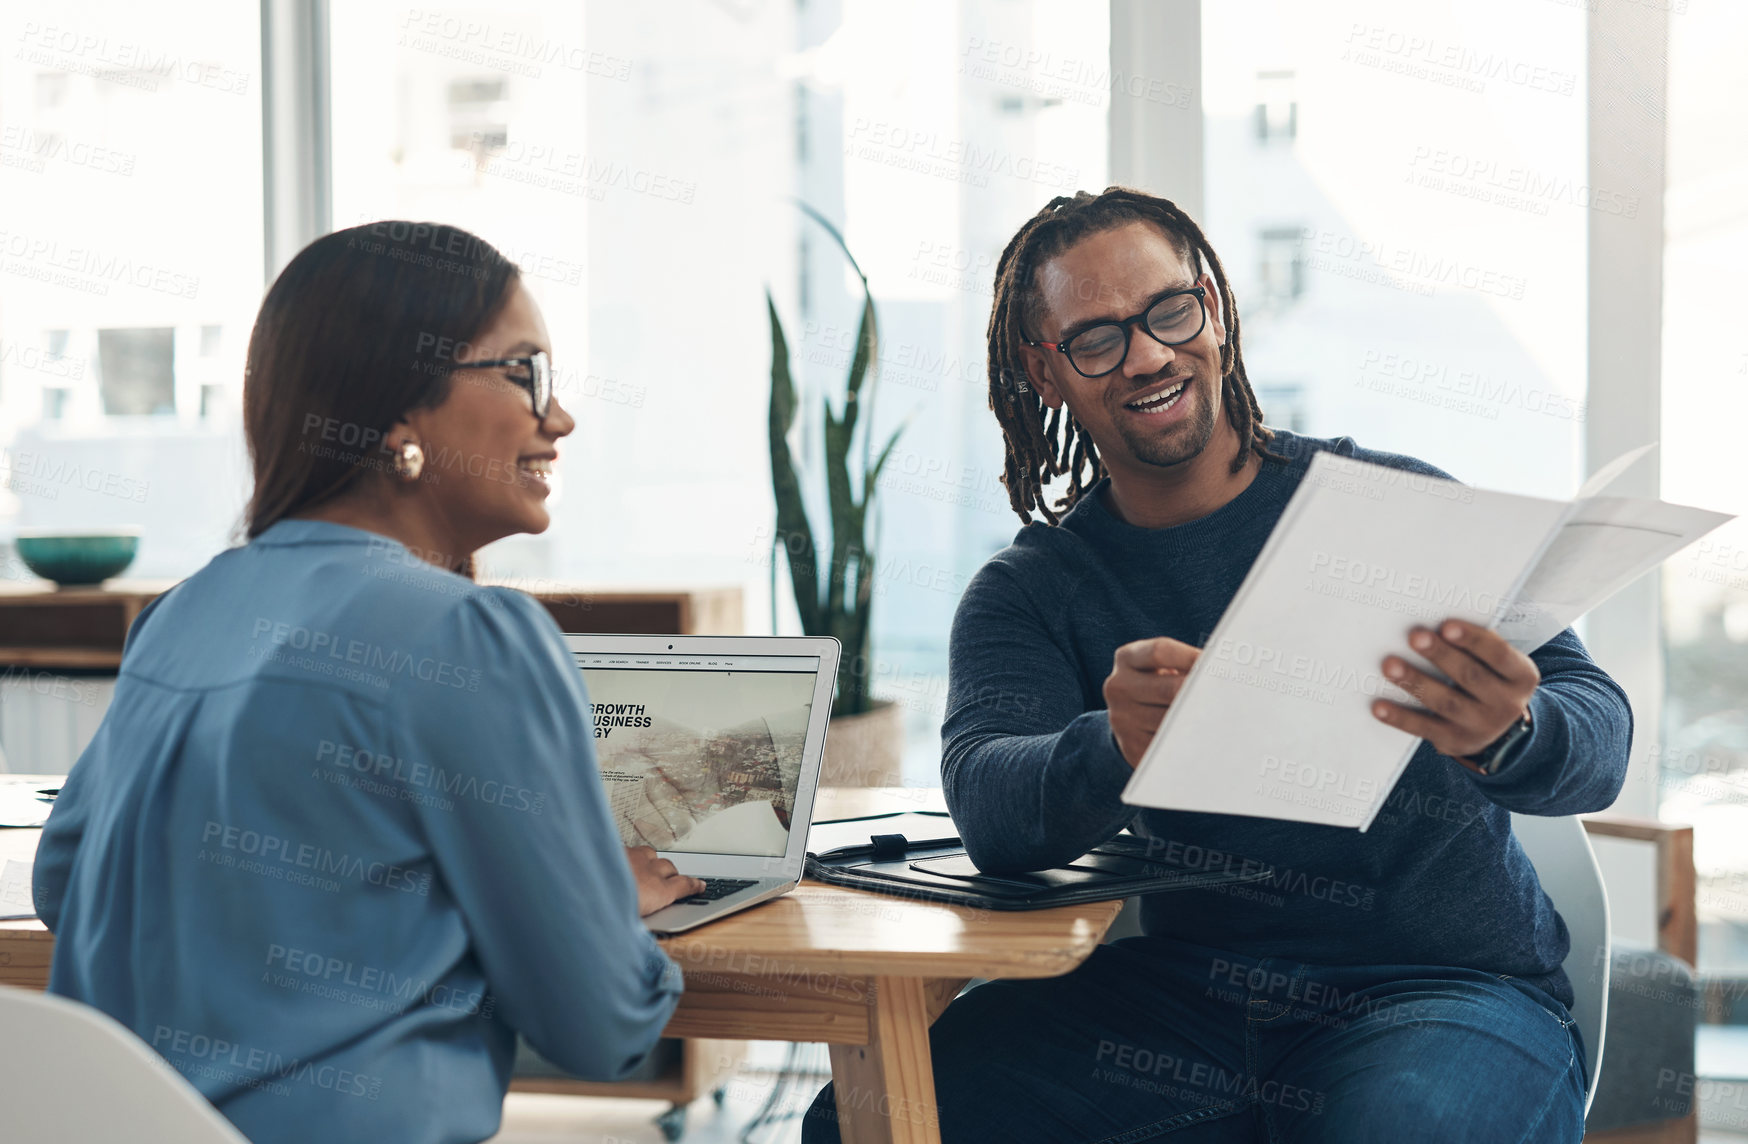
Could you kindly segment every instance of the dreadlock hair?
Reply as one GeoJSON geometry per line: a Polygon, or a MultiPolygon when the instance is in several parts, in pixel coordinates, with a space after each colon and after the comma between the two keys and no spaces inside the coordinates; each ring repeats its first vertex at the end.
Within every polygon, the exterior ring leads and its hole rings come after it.
{"type": "Polygon", "coordinates": [[[1232,293],[1216,254],[1196,224],[1170,200],[1116,185],[1096,196],[1086,191],[1054,198],[1019,230],[998,259],[988,338],[989,400],[1003,431],[1006,455],[1003,479],[1013,510],[1027,523],[1036,509],[1053,525],[1105,472],[1092,439],[1064,407],[1045,412],[1042,401],[1027,379],[1020,352],[1029,326],[1035,328],[1044,310],[1034,277],[1039,268],[1087,236],[1137,221],[1155,224],[1194,272],[1205,262],[1217,286],[1228,336],[1221,348],[1222,406],[1240,441],[1230,471],[1240,472],[1253,450],[1262,457],[1283,460],[1265,447],[1274,434],[1262,425],[1263,414],[1247,378],[1241,357],[1239,321],[1232,293]],[[1068,488],[1052,509],[1044,500],[1043,485],[1060,474],[1069,476],[1068,488]]]}

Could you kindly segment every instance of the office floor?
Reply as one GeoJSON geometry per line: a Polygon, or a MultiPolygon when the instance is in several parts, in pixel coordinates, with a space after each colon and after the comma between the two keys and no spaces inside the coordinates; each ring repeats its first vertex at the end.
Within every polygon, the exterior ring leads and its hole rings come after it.
{"type": "MultiPolygon", "coordinates": [[[[664,1144],[665,1138],[654,1120],[669,1107],[660,1101],[583,1098],[512,1093],[506,1100],[501,1130],[488,1144],[664,1144]]],[[[751,1045],[747,1062],[725,1088],[724,1104],[719,1108],[706,1096],[688,1107],[686,1128],[680,1144],[739,1144],[741,1130],[753,1120],[771,1092],[787,1046],[757,1041],[751,1045]]],[[[750,1144],[799,1144],[799,1117],[827,1078],[829,1063],[824,1046],[812,1046],[805,1063],[819,1073],[791,1085],[773,1112],[791,1116],[757,1128],[750,1144]]]]}
{"type": "MultiPolygon", "coordinates": [[[[506,1101],[502,1129],[488,1144],[662,1144],[666,1141],[655,1119],[669,1107],[664,1102],[512,1094],[506,1101]]],[[[774,1087],[777,1069],[783,1064],[787,1046],[771,1042],[753,1042],[741,1071],[726,1085],[724,1103],[719,1109],[708,1096],[689,1105],[683,1144],[740,1144],[740,1133],[756,1117],[774,1087]]],[[[1710,1090],[1702,1090],[1700,1144],[1748,1144],[1748,1082],[1709,1081],[1710,1090]]],[[[810,1046],[802,1064],[816,1073],[788,1086],[772,1112],[790,1115],[758,1127],[749,1144],[799,1144],[799,1113],[807,1107],[828,1075],[828,1060],[823,1046],[810,1046]]],[[[1725,1045],[1705,1043],[1703,1055],[1715,1066],[1727,1063],[1718,1056],[1725,1045]]]]}
{"type": "MultiPolygon", "coordinates": [[[[661,1102],[573,1098],[513,1094],[507,1099],[502,1131],[487,1144],[663,1144],[664,1138],[653,1119],[667,1107],[661,1102]]],[[[733,1090],[720,1111],[707,1098],[692,1105],[682,1144],[738,1144],[740,1130],[752,1119],[769,1088],[769,1077],[745,1073],[736,1083],[746,1091],[737,1098],[733,1090]]],[[[799,1144],[799,1120],[791,1118],[756,1131],[753,1144],[799,1144]]],[[[1702,1128],[1697,1144],[1748,1144],[1748,1135],[1702,1128]]],[[[806,1097],[790,1107],[806,1107],[818,1083],[806,1087],[806,1097]]]]}
{"type": "MultiPolygon", "coordinates": [[[[512,1094],[506,1101],[502,1130],[487,1144],[664,1144],[665,1138],[654,1119],[668,1108],[664,1102],[512,1094]]],[[[707,1097],[690,1105],[682,1144],[739,1144],[741,1130],[755,1118],[771,1091],[786,1046],[761,1042],[752,1044],[747,1064],[726,1088],[724,1103],[720,1109],[707,1097]]],[[[807,1107],[826,1078],[827,1060],[823,1046],[813,1046],[808,1062],[819,1073],[790,1086],[774,1110],[793,1114],[756,1129],[750,1144],[799,1144],[799,1113],[807,1107]]],[[[1748,1144],[1748,1127],[1744,1127],[1743,1112],[1729,1106],[1735,1101],[1714,1101],[1702,1107],[1702,1125],[1697,1144],[1748,1144]]]]}

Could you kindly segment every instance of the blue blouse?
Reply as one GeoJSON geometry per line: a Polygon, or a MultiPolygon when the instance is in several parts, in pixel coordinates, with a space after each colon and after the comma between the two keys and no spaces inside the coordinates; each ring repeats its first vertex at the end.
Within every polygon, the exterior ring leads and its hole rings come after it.
{"type": "Polygon", "coordinates": [[[97,1007],[136,1031],[253,1140],[476,1142],[496,1132],[518,1030],[551,1061],[587,1079],[621,1078],[647,1055],[677,1004],[682,976],[639,921],[635,886],[599,780],[583,682],[550,616],[526,594],[476,584],[423,562],[395,540],[333,523],[287,520],[223,555],[143,611],[128,639],[111,708],[59,795],[37,854],[33,886],[40,916],[57,936],[50,990],[97,1007]]]}

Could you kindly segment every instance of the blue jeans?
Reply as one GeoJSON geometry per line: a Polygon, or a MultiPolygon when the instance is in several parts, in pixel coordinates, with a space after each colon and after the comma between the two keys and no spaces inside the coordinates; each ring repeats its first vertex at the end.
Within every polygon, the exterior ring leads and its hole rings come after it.
{"type": "MultiPolygon", "coordinates": [[[[1266,1144],[1530,1144],[1581,1140],[1586,1070],[1584,1045],[1568,1011],[1554,998],[1528,982],[1475,970],[1425,966],[1321,966],[1240,956],[1150,935],[1100,946],[1075,972],[1053,979],[989,981],[954,1000],[930,1031],[942,1144],[1120,1144],[1159,1139],[1181,1144],[1221,1141],[1266,1144]]],[[[803,1119],[803,1144],[838,1142],[835,1091],[827,1084],[803,1119]]]]}

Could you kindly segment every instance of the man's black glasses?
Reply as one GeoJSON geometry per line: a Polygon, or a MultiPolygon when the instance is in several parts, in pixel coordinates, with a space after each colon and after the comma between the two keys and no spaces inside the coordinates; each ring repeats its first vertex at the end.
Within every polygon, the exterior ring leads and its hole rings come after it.
{"type": "Polygon", "coordinates": [[[1126,359],[1130,344],[1130,327],[1138,324],[1153,339],[1166,346],[1180,345],[1196,338],[1206,325],[1206,289],[1200,285],[1162,295],[1143,312],[1119,321],[1101,322],[1082,330],[1060,343],[1026,341],[1027,346],[1051,349],[1063,354],[1077,373],[1088,378],[1102,377],[1120,368],[1126,359]]]}

